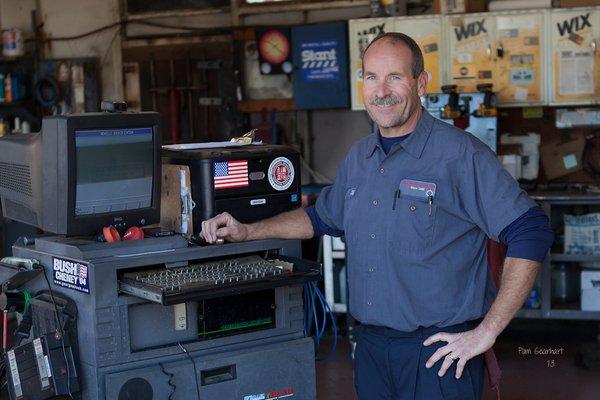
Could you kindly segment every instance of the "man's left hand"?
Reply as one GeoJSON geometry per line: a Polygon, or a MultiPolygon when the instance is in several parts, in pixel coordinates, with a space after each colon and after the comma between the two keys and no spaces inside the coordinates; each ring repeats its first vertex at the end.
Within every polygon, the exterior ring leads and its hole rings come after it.
{"type": "Polygon", "coordinates": [[[428,346],[439,341],[446,341],[448,344],[440,348],[430,357],[426,363],[426,367],[430,368],[439,360],[444,356],[444,360],[438,374],[441,378],[443,376],[454,361],[458,361],[457,364],[455,378],[459,379],[468,360],[476,356],[485,352],[492,347],[495,342],[497,335],[479,326],[472,330],[459,333],[447,333],[441,332],[433,335],[426,339],[423,344],[428,346]]]}

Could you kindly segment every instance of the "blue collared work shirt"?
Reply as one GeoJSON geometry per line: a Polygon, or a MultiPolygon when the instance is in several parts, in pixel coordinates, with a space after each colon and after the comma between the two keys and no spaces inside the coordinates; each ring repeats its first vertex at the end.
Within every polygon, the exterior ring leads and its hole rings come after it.
{"type": "Polygon", "coordinates": [[[385,326],[402,331],[412,331],[420,327],[453,325],[484,316],[494,299],[495,291],[488,269],[486,245],[487,236],[497,240],[501,231],[535,204],[502,167],[494,154],[486,145],[470,134],[434,118],[424,110],[416,128],[406,140],[395,144],[386,156],[382,149],[376,132],[355,143],[340,165],[334,183],[322,191],[316,203],[316,214],[330,227],[344,231],[346,235],[350,313],[362,323],[385,326]],[[435,183],[435,193],[431,198],[409,191],[398,196],[397,192],[403,180],[418,181],[428,187],[435,183]]]}

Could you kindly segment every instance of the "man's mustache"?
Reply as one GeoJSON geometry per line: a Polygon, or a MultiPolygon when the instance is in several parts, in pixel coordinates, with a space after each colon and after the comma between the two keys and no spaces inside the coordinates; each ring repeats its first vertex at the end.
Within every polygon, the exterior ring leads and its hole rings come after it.
{"type": "Polygon", "coordinates": [[[370,100],[368,104],[375,106],[387,106],[394,105],[400,103],[400,98],[397,96],[387,96],[380,98],[381,97],[376,97],[370,100]]]}

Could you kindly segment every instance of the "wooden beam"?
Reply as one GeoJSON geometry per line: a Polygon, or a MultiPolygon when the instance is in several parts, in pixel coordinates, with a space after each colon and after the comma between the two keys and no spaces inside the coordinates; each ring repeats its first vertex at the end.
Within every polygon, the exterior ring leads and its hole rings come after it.
{"type": "Polygon", "coordinates": [[[240,0],[230,0],[231,16],[232,24],[235,28],[235,26],[239,26],[241,25],[241,21],[242,19],[239,13],[240,3],[239,5],[240,0]]]}
{"type": "Polygon", "coordinates": [[[408,9],[408,0],[395,0],[397,13],[398,16],[403,16],[407,15],[408,9]]]}
{"type": "Polygon", "coordinates": [[[159,37],[155,38],[139,39],[131,39],[122,41],[122,48],[124,49],[140,47],[159,46],[187,45],[192,44],[222,43],[226,43],[231,42],[231,36],[227,35],[211,35],[209,36],[199,36],[163,38],[159,37]]]}
{"type": "Polygon", "coordinates": [[[238,28],[233,31],[233,39],[236,41],[255,41],[256,39],[256,33],[254,28],[238,28]]]}
{"type": "Polygon", "coordinates": [[[335,1],[323,2],[308,2],[281,4],[247,4],[243,6],[240,6],[238,12],[240,16],[258,14],[264,14],[276,12],[283,12],[306,11],[331,9],[346,8],[370,6],[370,0],[333,0],[335,1]]]}
{"type": "Polygon", "coordinates": [[[228,7],[223,8],[218,7],[218,8],[189,9],[185,9],[173,11],[152,12],[144,13],[129,14],[126,19],[129,21],[134,21],[152,19],[159,18],[182,17],[186,17],[202,15],[208,15],[224,13],[229,11],[228,7]]]}
{"type": "Polygon", "coordinates": [[[274,110],[282,112],[291,111],[295,111],[295,104],[294,99],[262,99],[258,100],[244,100],[237,103],[237,111],[244,113],[259,113],[265,111],[270,111],[274,110]]]}

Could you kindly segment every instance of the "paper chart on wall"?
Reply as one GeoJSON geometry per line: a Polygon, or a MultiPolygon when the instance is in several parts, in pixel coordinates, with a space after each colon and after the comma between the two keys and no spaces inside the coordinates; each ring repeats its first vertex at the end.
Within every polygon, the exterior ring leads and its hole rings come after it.
{"type": "Polygon", "coordinates": [[[560,52],[560,64],[559,91],[560,95],[569,95],[594,94],[594,59],[592,51],[586,50],[565,50],[560,52]]]}

